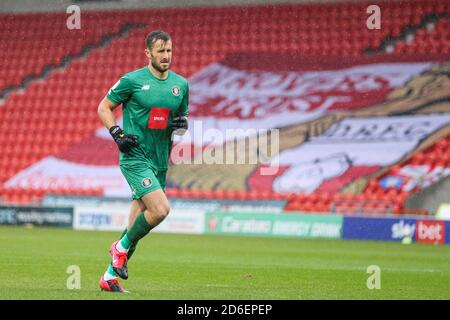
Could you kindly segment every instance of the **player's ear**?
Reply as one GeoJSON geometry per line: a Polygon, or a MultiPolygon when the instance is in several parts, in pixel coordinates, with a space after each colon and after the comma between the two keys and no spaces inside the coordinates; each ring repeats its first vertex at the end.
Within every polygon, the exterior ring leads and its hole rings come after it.
{"type": "Polygon", "coordinates": [[[148,59],[149,58],[150,60],[151,56],[151,52],[147,47],[144,51],[148,59]]]}

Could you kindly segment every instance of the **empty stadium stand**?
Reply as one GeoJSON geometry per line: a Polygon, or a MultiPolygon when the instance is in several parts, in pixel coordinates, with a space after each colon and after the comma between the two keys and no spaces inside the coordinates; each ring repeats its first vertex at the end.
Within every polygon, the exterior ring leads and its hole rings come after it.
{"type": "MultiPolygon", "coordinates": [[[[97,105],[109,88],[122,74],[145,65],[143,50],[145,36],[149,30],[162,29],[170,32],[174,41],[174,70],[188,78],[204,67],[239,52],[257,52],[286,53],[299,56],[342,57],[358,57],[383,50],[387,40],[396,39],[393,52],[401,55],[428,54],[450,54],[450,2],[435,0],[383,2],[381,8],[383,17],[381,30],[370,30],[365,27],[367,3],[295,4],[203,8],[138,10],[112,12],[91,12],[83,16],[83,27],[79,30],[68,30],[65,26],[67,14],[22,14],[0,15],[3,27],[0,31],[0,96],[4,98],[0,108],[0,146],[0,200],[9,203],[38,203],[47,194],[103,195],[103,189],[96,187],[9,187],[5,183],[26,168],[49,156],[58,155],[62,158],[75,156],[80,163],[93,163],[97,165],[113,165],[118,163],[117,151],[112,143],[95,155],[79,153],[73,154],[77,145],[82,144],[101,127],[96,111],[97,105]],[[426,22],[435,17],[432,27],[426,22]]],[[[408,195],[426,186],[418,184],[410,189],[382,186],[387,176],[398,176],[403,167],[410,165],[425,165],[430,169],[450,167],[450,136],[444,136],[426,149],[419,151],[392,167],[388,167],[383,175],[371,177],[360,194],[315,192],[310,194],[263,192],[247,190],[203,190],[179,188],[168,188],[168,197],[245,200],[278,199],[287,200],[286,211],[359,214],[411,213],[403,208],[408,195]]]]}

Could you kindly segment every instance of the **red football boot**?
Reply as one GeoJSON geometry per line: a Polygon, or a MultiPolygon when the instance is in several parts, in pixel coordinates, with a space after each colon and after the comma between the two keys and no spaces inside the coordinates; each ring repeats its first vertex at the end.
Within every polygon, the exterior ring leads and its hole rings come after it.
{"type": "Polygon", "coordinates": [[[120,252],[116,249],[116,244],[120,241],[116,241],[111,245],[110,249],[110,253],[113,259],[112,264],[113,269],[117,275],[121,278],[126,280],[128,278],[127,259],[128,261],[127,254],[128,253],[120,252]]]}
{"type": "Polygon", "coordinates": [[[100,287],[102,291],[115,292],[126,293],[130,293],[122,287],[117,278],[110,280],[104,280],[103,276],[102,276],[99,282],[99,287],[100,287]]]}

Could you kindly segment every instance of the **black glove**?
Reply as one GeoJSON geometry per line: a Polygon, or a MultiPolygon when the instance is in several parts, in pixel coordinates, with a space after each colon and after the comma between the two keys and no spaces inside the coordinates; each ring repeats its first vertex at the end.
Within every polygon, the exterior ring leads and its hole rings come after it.
{"type": "Polygon", "coordinates": [[[187,117],[183,116],[177,116],[179,117],[174,117],[172,120],[171,129],[172,129],[174,134],[179,135],[184,135],[188,128],[188,122],[187,117]]]}
{"type": "Polygon", "coordinates": [[[131,135],[125,134],[123,130],[118,126],[114,126],[109,129],[111,135],[118,146],[119,150],[123,153],[127,153],[131,151],[131,149],[137,146],[138,145],[137,141],[139,136],[135,135],[131,135]]]}

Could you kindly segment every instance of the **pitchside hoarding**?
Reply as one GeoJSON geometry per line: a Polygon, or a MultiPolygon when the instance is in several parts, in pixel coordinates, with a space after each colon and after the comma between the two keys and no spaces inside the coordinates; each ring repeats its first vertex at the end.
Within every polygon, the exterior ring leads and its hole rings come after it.
{"type": "Polygon", "coordinates": [[[446,244],[450,244],[450,221],[446,221],[445,225],[446,229],[446,235],[445,242],[446,244]]]}
{"type": "MultiPolygon", "coordinates": [[[[399,242],[406,238],[411,238],[414,243],[450,244],[450,221],[437,220],[432,218],[422,219],[415,217],[345,217],[345,216],[284,213],[274,212],[235,212],[216,210],[185,209],[174,208],[164,222],[155,228],[154,232],[204,234],[222,234],[256,236],[315,238],[393,241],[399,242]]],[[[126,227],[128,221],[129,205],[107,206],[79,205],[74,208],[64,207],[0,206],[0,225],[13,225],[30,224],[44,226],[72,227],[76,229],[90,230],[121,231],[126,227]]]]}
{"type": "Polygon", "coordinates": [[[118,207],[98,206],[80,206],[75,206],[73,227],[74,229],[91,230],[116,231],[123,230],[127,224],[129,212],[129,206],[118,207]]]}
{"type": "Polygon", "coordinates": [[[67,207],[41,207],[19,206],[0,206],[0,224],[15,225],[29,224],[43,226],[48,226],[71,227],[73,222],[73,208],[67,207]]]}
{"type": "MultiPolygon", "coordinates": [[[[121,231],[127,226],[129,213],[129,205],[116,207],[102,206],[77,206],[75,209],[74,220],[73,229],[92,230],[115,231],[121,231]]],[[[152,232],[183,233],[203,233],[204,227],[204,211],[188,209],[183,210],[177,209],[172,209],[170,213],[163,223],[156,227],[152,232]]]]}
{"type": "Polygon", "coordinates": [[[416,242],[420,243],[445,244],[445,237],[446,232],[445,227],[445,221],[433,220],[417,220],[416,225],[416,242]]]}
{"type": "MultiPolygon", "coordinates": [[[[342,216],[306,215],[292,214],[245,212],[212,211],[207,212],[197,209],[182,209],[174,208],[162,224],[155,228],[154,232],[202,234],[223,234],[269,236],[299,237],[312,238],[341,238],[342,216]]],[[[117,231],[123,230],[127,224],[128,210],[124,208],[115,208],[79,206],[75,208],[74,229],[94,230],[117,231]]]]}
{"type": "Polygon", "coordinates": [[[205,213],[203,210],[193,209],[187,209],[183,210],[177,209],[172,209],[170,213],[164,221],[159,225],[155,229],[156,232],[177,233],[192,234],[204,234],[205,217],[205,213]]]}
{"type": "Polygon", "coordinates": [[[320,215],[280,214],[252,214],[246,213],[214,212],[207,212],[205,219],[205,233],[210,234],[252,235],[257,236],[279,236],[309,238],[341,238],[342,216],[320,215]]]}
{"type": "Polygon", "coordinates": [[[391,241],[401,241],[406,237],[410,237],[414,242],[421,243],[426,243],[439,244],[450,243],[450,222],[431,219],[401,218],[361,217],[345,217],[343,224],[343,239],[368,240],[391,241]]]}
{"type": "Polygon", "coordinates": [[[416,219],[385,218],[351,217],[345,217],[343,224],[343,238],[346,239],[372,240],[395,241],[400,241],[405,237],[411,237],[415,241],[416,219]]]}

